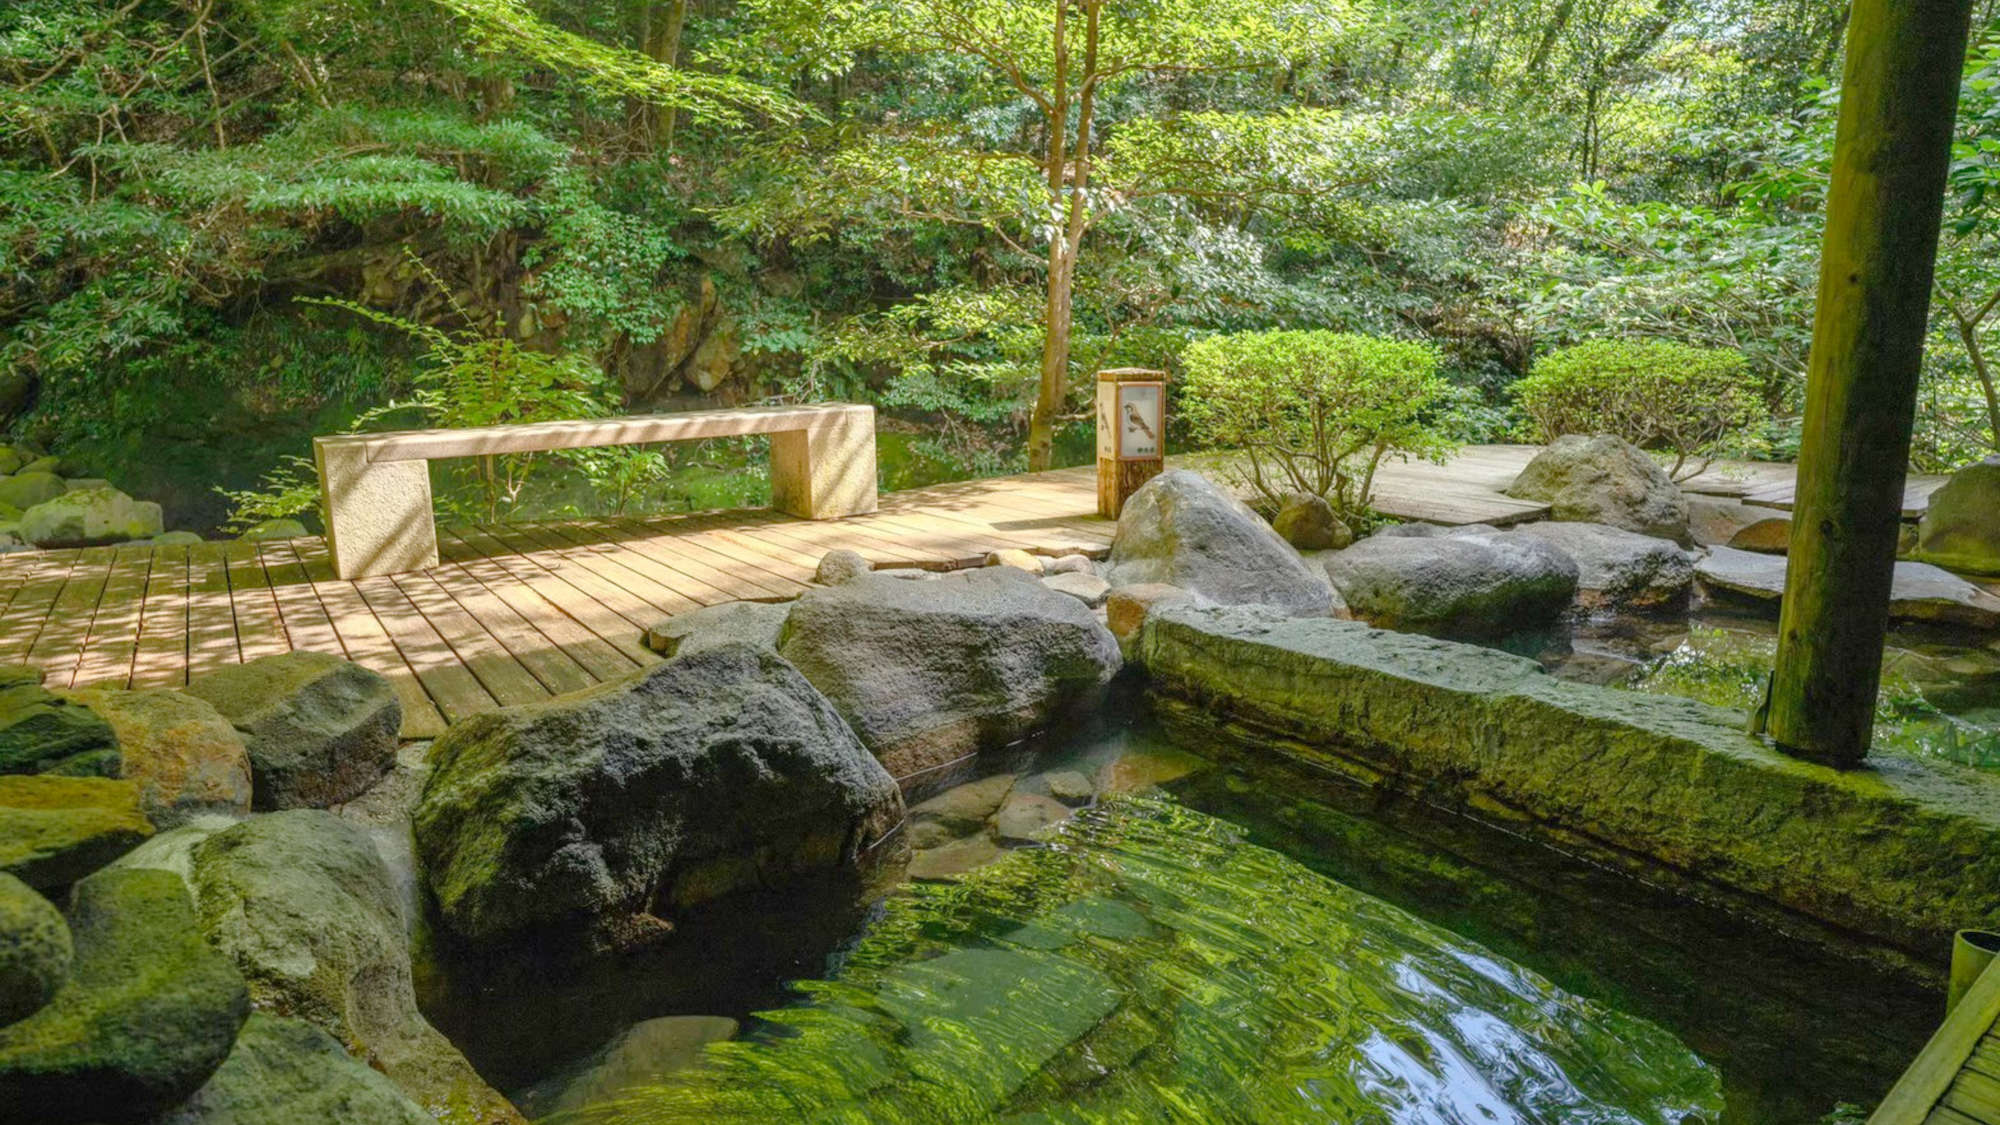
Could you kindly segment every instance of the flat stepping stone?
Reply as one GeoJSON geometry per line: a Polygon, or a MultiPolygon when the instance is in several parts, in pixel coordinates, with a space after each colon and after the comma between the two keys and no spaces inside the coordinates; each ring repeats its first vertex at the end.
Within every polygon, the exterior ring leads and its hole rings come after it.
{"type": "Polygon", "coordinates": [[[1034,793],[1016,792],[1010,796],[994,819],[995,830],[1001,840],[1012,842],[1027,842],[1036,839],[1043,830],[1070,817],[1073,809],[1052,797],[1034,793]]]}
{"type": "MultiPolygon", "coordinates": [[[[1924,563],[1901,561],[1896,562],[1889,609],[1892,619],[1957,625],[1984,630],[2000,629],[2000,597],[1939,567],[1924,563]]],[[[1696,577],[1707,587],[1775,603],[1783,597],[1788,558],[1718,546],[1695,564],[1696,577]]]]}
{"type": "Polygon", "coordinates": [[[919,881],[945,881],[957,878],[997,860],[1004,853],[995,843],[982,834],[965,838],[934,848],[915,852],[907,868],[907,877],[919,881]]]}

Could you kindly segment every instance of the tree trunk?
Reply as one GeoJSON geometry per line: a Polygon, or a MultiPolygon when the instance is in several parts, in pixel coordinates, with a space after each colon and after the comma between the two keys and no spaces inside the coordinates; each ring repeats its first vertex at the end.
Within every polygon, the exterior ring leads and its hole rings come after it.
{"type": "Polygon", "coordinates": [[[1970,0],[1856,0],[1848,27],[1848,51],[1827,210],[1788,571],[1766,729],[1787,753],[1840,766],[1858,765],[1870,747],[1910,443],[1956,104],[1969,26],[1970,0]]]}
{"type": "MultiPolygon", "coordinates": [[[[1045,328],[1036,402],[1031,412],[1027,448],[1029,470],[1040,471],[1053,467],[1053,427],[1065,396],[1069,345],[1071,287],[1065,270],[1066,224],[1052,224],[1048,254],[1044,320],[1045,328]]],[[[1043,165],[1052,213],[1064,204],[1068,164],[1069,57],[1066,44],[1068,0],[1056,0],[1052,41],[1054,72],[1049,100],[1047,147],[1043,165]]]]}
{"type": "MultiPolygon", "coordinates": [[[[641,0],[635,14],[634,38],[641,53],[656,63],[671,67],[676,65],[687,9],[687,0],[670,0],[664,4],[641,0]]],[[[636,154],[649,154],[663,147],[671,148],[676,121],[676,107],[635,98],[627,100],[627,117],[630,146],[636,154]]]]}

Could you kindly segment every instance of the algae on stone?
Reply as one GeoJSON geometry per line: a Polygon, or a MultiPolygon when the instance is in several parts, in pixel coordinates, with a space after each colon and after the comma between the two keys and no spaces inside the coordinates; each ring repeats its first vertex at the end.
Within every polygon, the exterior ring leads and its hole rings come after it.
{"type": "Polygon", "coordinates": [[[77,778],[49,775],[0,775],[0,872],[11,874],[39,889],[69,884],[106,865],[153,834],[153,827],[143,812],[140,787],[135,782],[98,778],[77,778]]]}
{"type": "Polygon", "coordinates": [[[103,872],[78,884],[68,918],[75,948],[73,974],[49,1004],[22,1021],[0,1028],[0,1121],[49,1125],[143,1122],[184,1100],[209,1078],[229,1053],[251,1005],[240,973],[202,938],[183,881],[168,872],[122,869],[103,872]]]}

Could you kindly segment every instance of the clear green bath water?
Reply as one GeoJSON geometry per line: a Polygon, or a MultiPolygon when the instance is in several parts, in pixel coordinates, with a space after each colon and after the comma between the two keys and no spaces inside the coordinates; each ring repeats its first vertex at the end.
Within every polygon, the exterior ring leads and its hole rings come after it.
{"type": "Polygon", "coordinates": [[[800,986],[806,1002],[768,1015],[754,1035],[711,1048],[705,1064],[563,1120],[618,1122],[1300,1121],[1669,1123],[1720,1116],[1720,1075],[1664,1029],[1580,997],[1454,934],[1248,841],[1237,826],[1164,797],[1130,797],[1103,803],[1072,820],[1046,847],[1021,850],[958,886],[925,886],[895,900],[829,979],[800,986]]]}

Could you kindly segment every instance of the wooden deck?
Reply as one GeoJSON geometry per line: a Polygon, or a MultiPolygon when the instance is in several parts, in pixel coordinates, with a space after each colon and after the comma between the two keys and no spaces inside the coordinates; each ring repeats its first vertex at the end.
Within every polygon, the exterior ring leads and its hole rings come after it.
{"type": "MultiPolygon", "coordinates": [[[[638,643],[642,631],[664,617],[720,601],[791,598],[808,585],[819,557],[836,546],[856,549],[878,564],[945,568],[975,564],[994,548],[1017,547],[1041,554],[1103,553],[1115,527],[1096,516],[1093,466],[967,482],[884,495],[878,513],[831,521],[803,521],[769,511],[441,529],[438,568],[348,582],[335,579],[322,539],[161,547],[142,544],[0,555],[0,664],[30,664],[58,689],[89,684],[171,686],[218,666],[291,650],[333,651],[389,676],[404,701],[406,737],[429,737],[472,712],[541,699],[617,677],[656,658],[638,643]]],[[[1546,516],[1547,506],[1500,495],[1537,448],[1489,445],[1467,449],[1447,465],[1391,463],[1378,472],[1376,506],[1398,517],[1442,523],[1514,523],[1546,516]]],[[[1716,469],[1697,489],[1776,496],[1790,486],[1790,466],[1745,466],[1716,469]]]]}
{"type": "Polygon", "coordinates": [[[1869,1125],[2000,1125],[2000,962],[1995,962],[1982,973],[1940,1026],[1919,1057],[1902,1076],[1869,1119],[1869,1125]]]}

